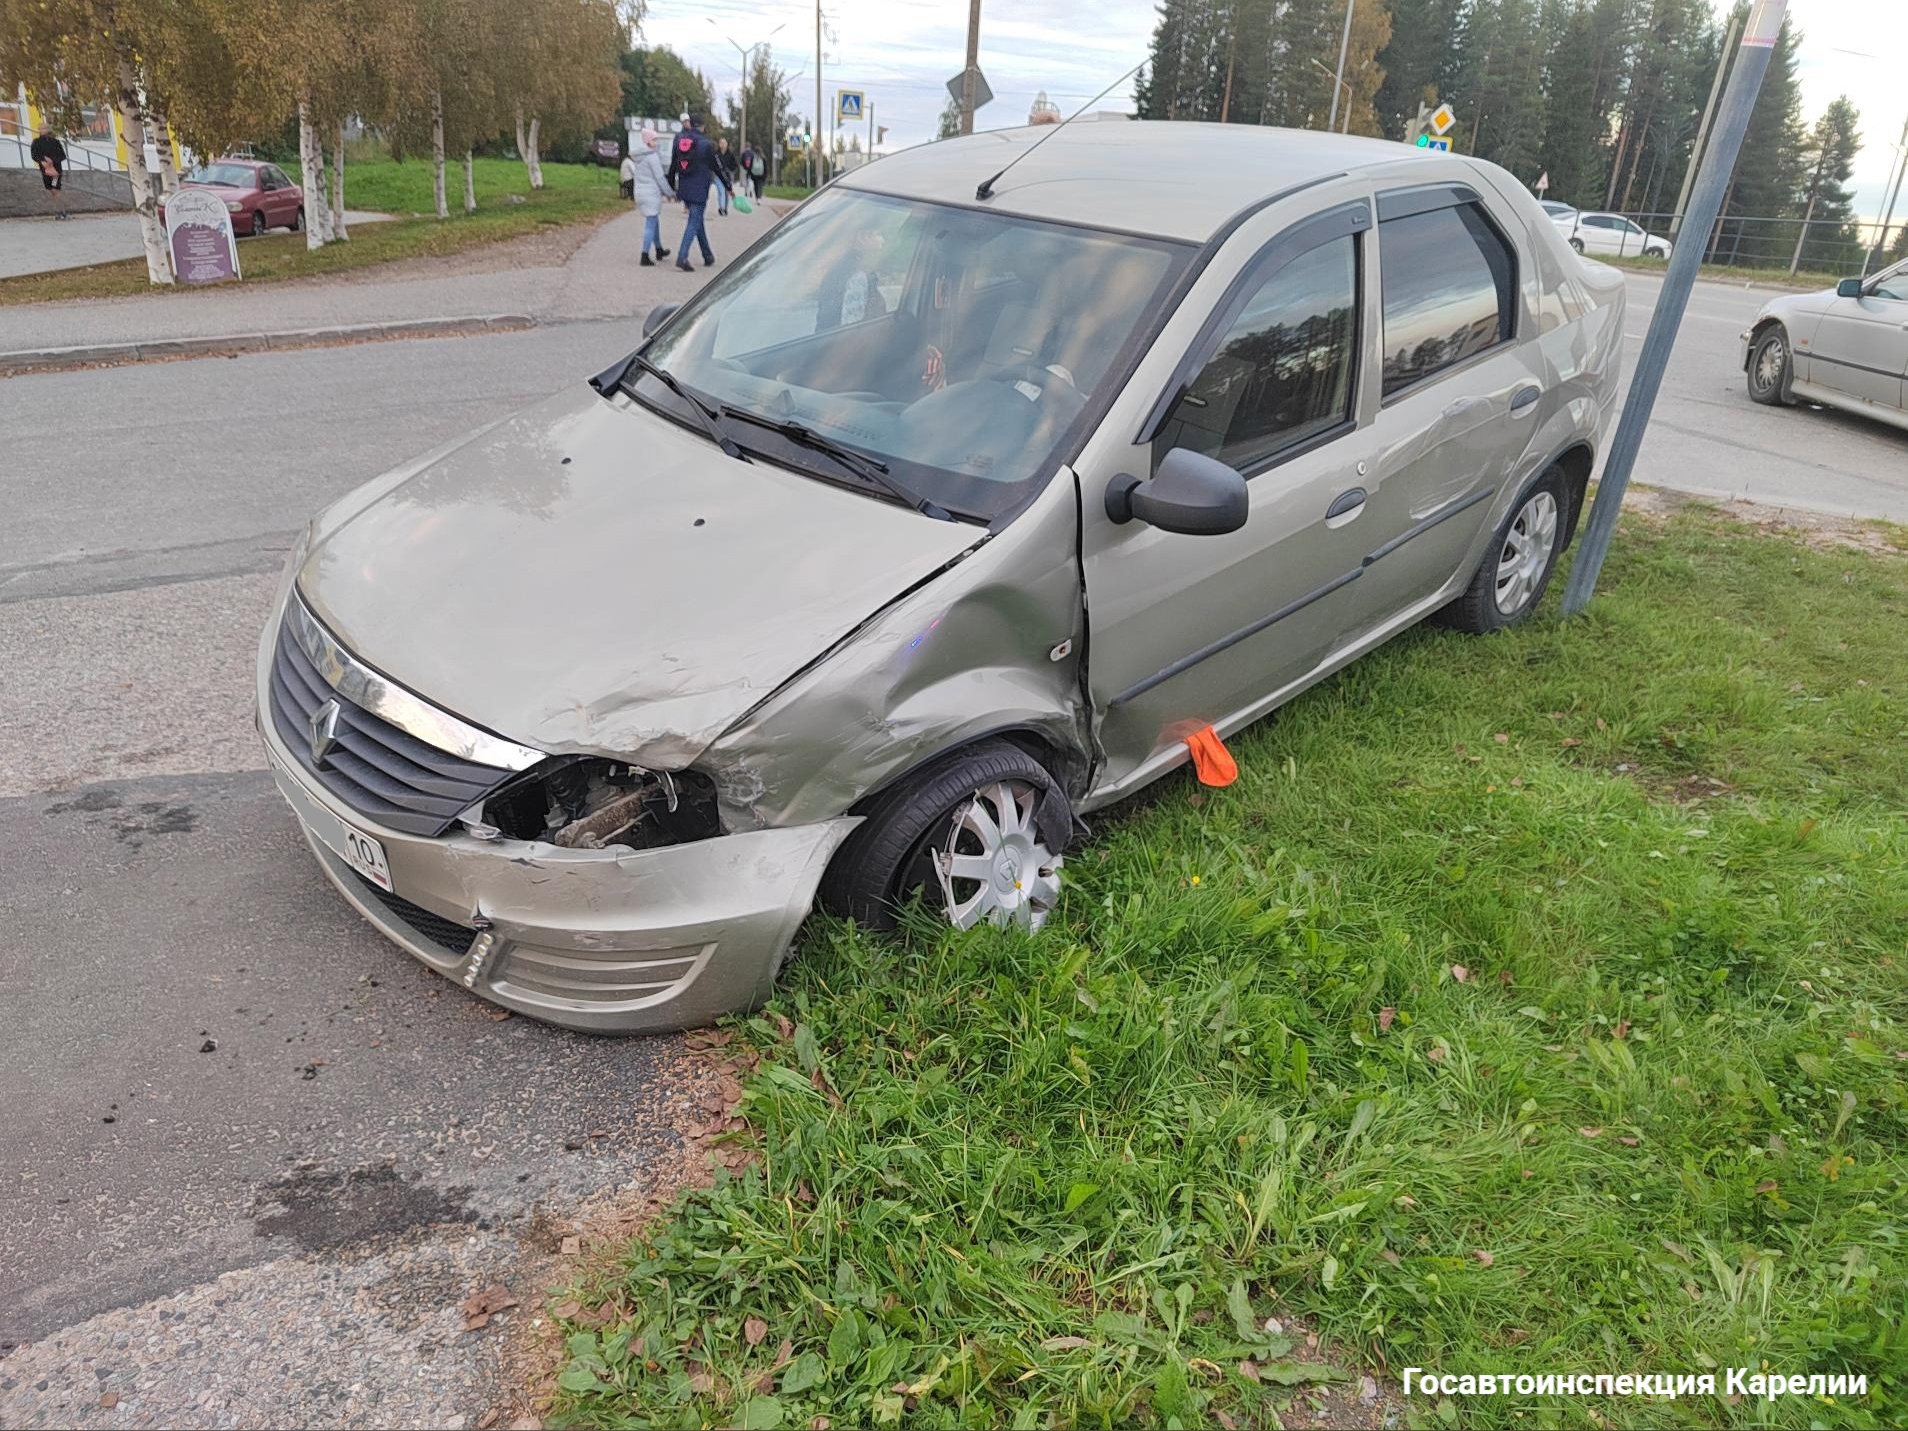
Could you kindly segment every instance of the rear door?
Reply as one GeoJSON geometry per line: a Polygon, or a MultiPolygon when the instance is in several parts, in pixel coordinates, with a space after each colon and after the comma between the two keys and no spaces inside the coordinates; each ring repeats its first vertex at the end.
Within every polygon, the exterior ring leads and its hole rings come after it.
{"type": "Polygon", "coordinates": [[[1496,496],[1524,456],[1545,408],[1545,368],[1524,304],[1518,247],[1508,236],[1517,219],[1493,211],[1478,190],[1462,183],[1382,189],[1377,196],[1376,254],[1380,288],[1382,371],[1380,405],[1372,430],[1376,447],[1369,483],[1368,537],[1384,539],[1354,591],[1359,627],[1384,624],[1441,591],[1469,560],[1496,496]]]}
{"type": "Polygon", "coordinates": [[[1900,265],[1871,280],[1860,298],[1834,298],[1822,317],[1809,348],[1808,380],[1862,400],[1897,409],[1904,407],[1904,375],[1908,373],[1908,265],[1900,265]]]}

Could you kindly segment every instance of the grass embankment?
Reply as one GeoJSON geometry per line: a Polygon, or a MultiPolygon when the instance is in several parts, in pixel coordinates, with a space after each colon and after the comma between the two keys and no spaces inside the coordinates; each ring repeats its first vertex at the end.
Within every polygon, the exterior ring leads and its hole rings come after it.
{"type": "MultiPolygon", "coordinates": [[[[239,261],[245,284],[349,271],[401,259],[447,255],[554,226],[598,218],[622,205],[614,169],[574,164],[544,164],[545,187],[531,190],[521,162],[497,158],[475,160],[476,212],[464,213],[462,164],[447,165],[446,178],[451,217],[435,218],[431,167],[428,161],[380,158],[346,163],[347,208],[398,215],[394,220],[350,226],[350,241],[308,250],[305,235],[276,230],[264,237],[240,239],[239,261]]],[[[157,290],[148,283],[143,257],[105,264],[0,280],[0,305],[190,290],[185,284],[157,290]]],[[[295,180],[297,165],[285,166],[295,180]]]]}
{"type": "Polygon", "coordinates": [[[1243,776],[1225,791],[1173,780],[1145,807],[1111,818],[1068,860],[1064,906],[1040,937],[918,929],[904,942],[814,925],[774,1004],[739,1031],[764,1054],[742,1104],[760,1166],[688,1197],[582,1297],[609,1321],[571,1336],[556,1418],[591,1425],[985,1425],[1270,1424],[1288,1381],[1314,1377],[1261,1319],[1299,1313],[1376,1368],[1535,1374],[1760,1370],[1869,1374],[1866,1402],[1496,1398],[1417,1408],[1429,1424],[1886,1426],[1908,1420],[1908,1126],[1908,557],[1821,553],[1693,509],[1658,527],[1628,518],[1592,613],[1563,624],[1554,591],[1534,624],[1486,641],[1428,629],[1405,635],[1233,742],[1243,776]]]}
{"type": "MultiPolygon", "coordinates": [[[[1773,286],[1805,292],[1834,287],[1839,280],[1849,274],[1803,271],[1791,276],[1785,267],[1752,267],[1705,263],[1700,267],[1699,276],[1702,280],[1773,286]]],[[[1622,268],[1660,274],[1667,272],[1668,260],[1632,255],[1591,254],[1590,258],[1622,268]]]]}

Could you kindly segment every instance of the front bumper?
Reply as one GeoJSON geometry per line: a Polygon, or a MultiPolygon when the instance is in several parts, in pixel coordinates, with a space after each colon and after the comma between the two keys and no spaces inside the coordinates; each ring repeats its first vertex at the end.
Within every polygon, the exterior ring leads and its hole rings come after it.
{"type": "MultiPolygon", "coordinates": [[[[809,907],[830,857],[859,819],[846,816],[807,826],[749,832],[660,848],[588,850],[506,839],[481,841],[460,829],[430,838],[381,827],[309,783],[267,718],[258,724],[278,784],[328,879],[375,927],[423,963],[482,997],[518,1012],[565,1027],[600,1032],[654,1032],[697,1026],[762,1002],[809,907]],[[395,893],[390,895],[361,878],[341,856],[347,826],[382,842],[395,893]]],[[[261,711],[271,709],[261,683],[261,711]]]]}

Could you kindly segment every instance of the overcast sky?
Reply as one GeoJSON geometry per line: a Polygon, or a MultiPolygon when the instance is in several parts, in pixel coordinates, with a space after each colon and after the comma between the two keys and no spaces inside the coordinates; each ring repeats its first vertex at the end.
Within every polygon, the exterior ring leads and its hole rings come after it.
{"type": "MultiPolygon", "coordinates": [[[[978,115],[983,128],[1022,123],[1036,92],[1043,89],[1069,114],[1144,58],[1155,15],[1153,0],[983,0],[980,65],[997,99],[978,115]]],[[[893,149],[929,140],[946,96],[943,85],[963,63],[967,7],[963,0],[823,0],[825,109],[839,87],[865,90],[893,149]]],[[[1790,0],[1790,14],[1802,33],[1801,69],[1805,118],[1810,121],[1838,94],[1846,92],[1861,112],[1864,146],[1855,177],[1857,213],[1876,218],[1908,108],[1908,7],[1902,0],[1790,0]]],[[[800,111],[814,110],[815,8],[786,0],[653,0],[644,33],[650,42],[670,45],[710,77],[720,96],[734,87],[740,65],[736,49],[768,38],[785,69],[806,72],[795,84],[800,111]]],[[[1131,109],[1131,83],[1123,81],[1100,107],[1131,109]]]]}

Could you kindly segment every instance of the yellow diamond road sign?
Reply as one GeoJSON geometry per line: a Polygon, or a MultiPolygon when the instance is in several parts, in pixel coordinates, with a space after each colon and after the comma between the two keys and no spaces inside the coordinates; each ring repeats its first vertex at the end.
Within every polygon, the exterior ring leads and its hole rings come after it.
{"type": "Polygon", "coordinates": [[[1443,136],[1454,126],[1456,117],[1449,104],[1440,104],[1429,118],[1428,124],[1432,132],[1438,136],[1443,136]]]}

